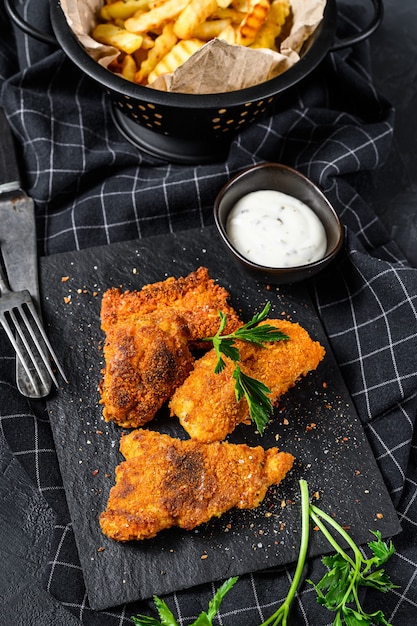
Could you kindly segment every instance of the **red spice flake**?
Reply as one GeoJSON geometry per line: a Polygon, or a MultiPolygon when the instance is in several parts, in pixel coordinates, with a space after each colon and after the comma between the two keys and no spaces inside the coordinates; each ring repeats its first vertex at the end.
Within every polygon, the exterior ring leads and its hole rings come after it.
{"type": "Polygon", "coordinates": [[[67,282],[69,280],[69,276],[65,276],[61,277],[61,282],[67,282]]]}
{"type": "Polygon", "coordinates": [[[317,500],[321,499],[320,498],[320,494],[319,491],[315,491],[313,494],[313,498],[317,500]]]}
{"type": "Polygon", "coordinates": [[[208,555],[206,554],[204,554],[200,556],[201,560],[204,560],[208,558],[208,555]]]}
{"type": "Polygon", "coordinates": [[[283,421],[283,425],[288,425],[289,423],[289,422],[287,418],[284,418],[283,421]]]}
{"type": "Polygon", "coordinates": [[[330,409],[328,410],[332,409],[332,405],[330,403],[326,403],[325,406],[325,408],[330,409]]]}
{"type": "Polygon", "coordinates": [[[319,529],[319,527],[318,526],[314,526],[313,529],[313,531],[318,531],[319,529]]]}
{"type": "Polygon", "coordinates": [[[106,549],[102,546],[101,546],[97,548],[97,552],[102,552],[106,549]]]}
{"type": "Polygon", "coordinates": [[[323,381],[322,386],[324,389],[327,389],[327,382],[323,381]]]}
{"type": "Polygon", "coordinates": [[[279,527],[280,531],[283,531],[286,525],[284,522],[281,522],[279,527]]]}
{"type": "Polygon", "coordinates": [[[98,292],[96,291],[94,291],[93,294],[94,297],[97,297],[98,296],[98,292]]]}
{"type": "Polygon", "coordinates": [[[103,432],[102,430],[96,430],[96,434],[100,435],[104,433],[103,432]]]}
{"type": "Polygon", "coordinates": [[[65,296],[64,298],[64,302],[65,304],[69,304],[71,301],[71,296],[65,296]]]}
{"type": "Polygon", "coordinates": [[[361,474],[360,470],[355,470],[355,474],[356,476],[361,475],[361,474]]]}
{"type": "Polygon", "coordinates": [[[96,476],[99,472],[99,471],[100,470],[96,469],[92,471],[92,476],[96,476]]]}
{"type": "Polygon", "coordinates": [[[383,519],[384,515],[381,513],[377,513],[376,516],[377,519],[383,519]]]}
{"type": "Polygon", "coordinates": [[[316,423],[312,423],[306,426],[306,432],[308,432],[316,428],[316,423]]]}

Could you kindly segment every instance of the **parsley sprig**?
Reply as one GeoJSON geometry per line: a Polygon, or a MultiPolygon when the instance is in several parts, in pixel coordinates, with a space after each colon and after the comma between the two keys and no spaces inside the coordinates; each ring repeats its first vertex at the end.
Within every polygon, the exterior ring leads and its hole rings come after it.
{"type": "Polygon", "coordinates": [[[397,587],[391,581],[382,567],[396,551],[391,541],[387,544],[382,540],[380,531],[371,531],[377,540],[367,543],[373,556],[367,559],[345,529],[334,519],[309,501],[308,487],[305,480],[300,480],[302,519],[302,528],[300,549],[296,569],[291,587],[286,598],[278,610],[259,626],[287,626],[287,619],[294,596],[301,582],[308,549],[310,530],[310,520],[321,531],[335,551],[333,555],[322,557],[322,563],[328,567],[328,571],[317,584],[307,580],[314,588],[317,594],[317,602],[335,614],[333,626],[370,626],[374,624],[390,626],[381,609],[367,614],[359,602],[359,589],[365,586],[384,592],[397,587]],[[352,551],[353,557],[344,550],[330,531],[329,527],[344,540],[352,551]]]}
{"type": "Polygon", "coordinates": [[[226,366],[223,355],[232,360],[235,365],[233,376],[235,383],[235,393],[238,403],[244,396],[248,405],[250,417],[254,421],[259,432],[263,433],[273,409],[269,395],[271,391],[268,386],[256,379],[245,374],[239,365],[241,359],[239,350],[235,344],[236,340],[248,342],[264,348],[266,343],[273,341],[282,341],[290,338],[270,323],[259,325],[268,315],[271,305],[268,301],[262,311],[254,315],[251,320],[230,334],[222,334],[226,326],[227,316],[219,310],[220,323],[218,331],[213,337],[205,338],[204,341],[211,341],[217,356],[217,361],[215,367],[215,373],[221,373],[226,366]]]}
{"type": "MultiPolygon", "coordinates": [[[[307,482],[300,479],[301,503],[301,540],[296,568],[291,586],[284,601],[274,613],[259,626],[288,626],[288,618],[293,600],[303,579],[303,573],[307,556],[312,522],[323,534],[335,551],[332,555],[323,557],[322,562],[329,570],[317,584],[309,580],[305,581],[313,585],[317,595],[317,601],[335,615],[332,626],[370,626],[374,625],[391,626],[380,609],[371,613],[366,613],[359,601],[359,588],[364,587],[371,587],[381,592],[398,587],[392,583],[382,567],[395,552],[392,542],[387,543],[382,540],[380,531],[371,531],[377,540],[367,543],[373,556],[366,558],[352,538],[338,522],[316,506],[310,503],[307,482]],[[341,547],[329,528],[345,540],[353,556],[341,547]]],[[[208,607],[208,611],[200,614],[190,626],[211,626],[223,599],[239,578],[237,577],[227,579],[216,592],[208,607]]],[[[131,618],[136,626],[178,626],[177,621],[165,602],[154,595],[154,602],[161,621],[154,618],[141,615],[131,618]]]]}
{"type": "MultiPolygon", "coordinates": [[[[209,603],[207,612],[202,612],[190,626],[212,626],[214,617],[218,612],[221,603],[223,599],[237,581],[239,577],[233,577],[225,581],[217,590],[213,598],[209,603]]],[[[173,614],[165,602],[156,596],[154,596],[154,603],[161,621],[154,618],[141,615],[131,618],[136,626],[179,626],[173,614]]]]}
{"type": "Polygon", "coordinates": [[[396,552],[392,542],[388,544],[382,541],[380,531],[371,531],[377,540],[367,543],[373,556],[367,560],[362,553],[344,529],[328,515],[311,504],[310,517],[325,536],[336,551],[334,555],[323,557],[322,562],[328,567],[328,571],[316,585],[310,580],[306,581],[313,585],[318,596],[317,601],[331,611],[335,613],[334,626],[370,626],[375,623],[389,626],[381,610],[371,613],[365,612],[360,603],[358,592],[361,587],[371,587],[384,593],[395,587],[381,566],[396,552]],[[353,557],[349,556],[339,545],[334,538],[328,531],[325,522],[341,535],[353,552],[353,557]]]}

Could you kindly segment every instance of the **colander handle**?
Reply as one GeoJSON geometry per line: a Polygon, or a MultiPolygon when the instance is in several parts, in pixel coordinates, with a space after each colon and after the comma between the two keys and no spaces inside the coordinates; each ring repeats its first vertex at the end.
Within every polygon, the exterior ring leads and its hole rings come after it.
{"type": "Polygon", "coordinates": [[[357,34],[338,40],[331,46],[330,51],[331,52],[355,45],[365,40],[378,29],[383,20],[384,12],[383,0],[372,0],[375,12],[373,18],[367,27],[362,31],[357,34]]]}
{"type": "Polygon", "coordinates": [[[28,35],[42,42],[54,47],[58,47],[58,43],[54,36],[44,33],[34,27],[23,19],[19,13],[14,5],[14,0],[3,0],[5,9],[13,23],[23,32],[28,35]]]}

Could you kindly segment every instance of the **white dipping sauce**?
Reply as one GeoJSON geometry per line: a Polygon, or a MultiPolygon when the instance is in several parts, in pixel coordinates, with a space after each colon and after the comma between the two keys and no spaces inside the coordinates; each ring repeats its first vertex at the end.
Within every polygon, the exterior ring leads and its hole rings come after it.
{"type": "Polygon", "coordinates": [[[274,190],[259,190],[248,194],[240,199],[230,212],[227,220],[226,229],[229,238],[234,247],[246,258],[258,264],[269,267],[282,268],[304,265],[323,258],[326,252],[327,243],[325,230],[323,225],[312,209],[296,198],[274,190]]]}

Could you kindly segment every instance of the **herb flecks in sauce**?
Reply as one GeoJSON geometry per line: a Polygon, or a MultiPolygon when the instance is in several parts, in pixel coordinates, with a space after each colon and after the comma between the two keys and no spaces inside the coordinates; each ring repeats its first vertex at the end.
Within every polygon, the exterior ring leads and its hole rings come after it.
{"type": "Polygon", "coordinates": [[[324,257],[326,252],[327,242],[324,226],[312,209],[298,199],[274,190],[259,190],[248,194],[241,198],[231,210],[227,220],[226,231],[233,246],[246,258],[262,266],[280,268],[301,266],[318,260],[324,257]]]}

